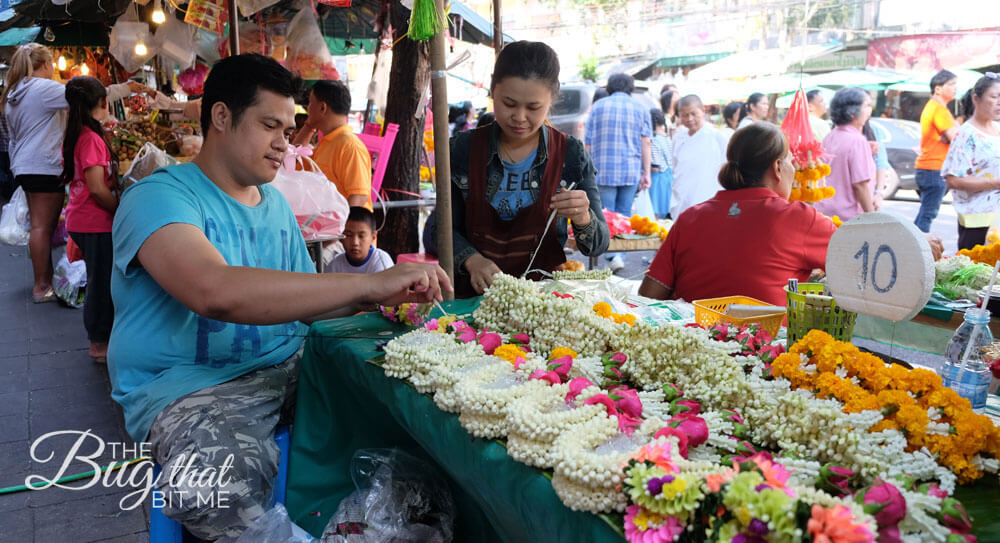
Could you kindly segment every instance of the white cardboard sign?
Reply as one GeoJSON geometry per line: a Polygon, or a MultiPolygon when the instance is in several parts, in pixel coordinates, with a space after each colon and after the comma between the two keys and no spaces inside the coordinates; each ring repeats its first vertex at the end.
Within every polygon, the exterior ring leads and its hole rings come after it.
{"type": "Polygon", "coordinates": [[[911,223],[885,213],[875,212],[861,214],[841,226],[830,239],[826,263],[827,285],[837,304],[850,311],[897,321],[909,320],[920,312],[930,298],[934,285],[934,261],[930,246],[923,234],[911,223]]]}

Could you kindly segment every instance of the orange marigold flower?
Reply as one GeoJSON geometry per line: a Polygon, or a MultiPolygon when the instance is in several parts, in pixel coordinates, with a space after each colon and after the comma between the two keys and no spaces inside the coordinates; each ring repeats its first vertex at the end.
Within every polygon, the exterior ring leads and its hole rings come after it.
{"type": "Polygon", "coordinates": [[[609,303],[605,302],[599,302],[593,306],[593,311],[600,316],[604,318],[610,317],[613,312],[612,307],[609,303]]]}

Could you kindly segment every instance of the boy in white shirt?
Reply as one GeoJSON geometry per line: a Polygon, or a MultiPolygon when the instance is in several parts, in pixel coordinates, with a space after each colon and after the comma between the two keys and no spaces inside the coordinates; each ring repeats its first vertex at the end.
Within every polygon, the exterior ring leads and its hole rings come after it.
{"type": "Polygon", "coordinates": [[[343,244],[345,252],[336,255],[324,268],[324,273],[376,273],[394,266],[391,256],[386,252],[373,246],[376,237],[374,214],[366,208],[357,206],[351,207],[345,226],[343,244]]]}

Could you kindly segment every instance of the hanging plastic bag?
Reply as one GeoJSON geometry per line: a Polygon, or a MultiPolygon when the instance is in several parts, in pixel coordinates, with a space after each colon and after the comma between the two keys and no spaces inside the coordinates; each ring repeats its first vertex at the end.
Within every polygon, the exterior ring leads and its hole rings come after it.
{"type": "Polygon", "coordinates": [[[256,519],[240,536],[235,543],[279,542],[286,543],[309,543],[318,541],[302,528],[292,522],[283,504],[275,504],[272,508],[256,519]]]}
{"type": "Polygon", "coordinates": [[[129,74],[137,71],[156,54],[156,47],[153,41],[153,37],[149,30],[149,25],[144,22],[137,21],[131,10],[126,10],[113,26],[110,34],[108,51],[121,65],[129,74]],[[136,53],[136,46],[141,43],[146,47],[146,54],[140,55],[136,53]]]}
{"type": "Polygon", "coordinates": [[[290,22],[286,31],[287,57],[285,64],[289,70],[305,79],[315,79],[334,80],[339,79],[339,74],[334,66],[332,56],[311,8],[303,8],[290,22]]]}
{"type": "Polygon", "coordinates": [[[248,17],[258,12],[279,2],[281,0],[237,0],[237,4],[240,14],[244,17],[248,17]]]}
{"type": "Polygon", "coordinates": [[[85,298],[85,289],[87,282],[87,271],[85,262],[81,260],[70,262],[64,253],[55,267],[53,275],[53,289],[58,299],[70,307],[78,308],[83,305],[85,298]]]}
{"type": "Polygon", "coordinates": [[[644,217],[655,218],[655,214],[653,208],[648,188],[637,192],[633,204],[632,214],[644,217]]]}
{"type": "Polygon", "coordinates": [[[156,31],[154,37],[154,42],[161,58],[178,65],[182,70],[193,65],[196,57],[194,35],[194,27],[177,19],[173,14],[168,14],[167,19],[156,31]]]}
{"type": "Polygon", "coordinates": [[[360,449],[354,455],[351,462],[352,479],[358,489],[342,501],[324,531],[323,543],[446,543],[452,541],[455,512],[453,499],[443,476],[431,465],[397,449],[360,449]]]}
{"type": "Polygon", "coordinates": [[[290,205],[297,219],[303,236],[307,240],[340,235],[343,230],[349,210],[347,200],[321,172],[315,162],[306,157],[297,156],[292,162],[305,169],[291,169],[284,165],[280,168],[271,184],[282,193],[290,205]]]}
{"type": "Polygon", "coordinates": [[[164,151],[150,142],[146,142],[142,146],[128,169],[122,177],[122,188],[126,188],[150,175],[157,169],[177,164],[179,162],[164,151]]]}
{"type": "Polygon", "coordinates": [[[0,210],[0,241],[9,245],[20,246],[27,245],[30,232],[30,216],[28,211],[27,200],[23,188],[18,187],[7,204],[0,210]]]}

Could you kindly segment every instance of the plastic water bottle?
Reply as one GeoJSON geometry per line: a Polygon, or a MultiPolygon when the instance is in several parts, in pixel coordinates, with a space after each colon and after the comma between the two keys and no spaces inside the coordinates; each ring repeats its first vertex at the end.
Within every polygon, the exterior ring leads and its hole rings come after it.
{"type": "Polygon", "coordinates": [[[963,324],[958,328],[948,344],[945,355],[946,359],[940,371],[944,385],[953,389],[961,396],[969,400],[974,411],[979,412],[985,409],[987,394],[991,379],[991,373],[980,348],[993,342],[993,338],[989,326],[990,315],[988,311],[977,308],[971,308],[965,312],[963,324]]]}

